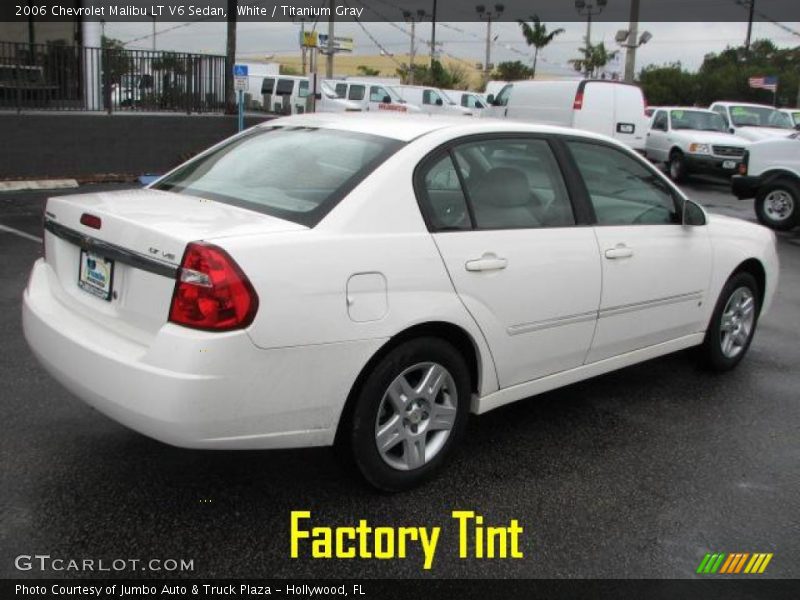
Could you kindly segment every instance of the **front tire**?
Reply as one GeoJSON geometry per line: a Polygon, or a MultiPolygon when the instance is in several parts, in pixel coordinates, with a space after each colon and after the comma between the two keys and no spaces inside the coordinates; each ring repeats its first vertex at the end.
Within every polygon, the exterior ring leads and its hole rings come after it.
{"type": "Polygon", "coordinates": [[[721,372],[733,369],[743,358],[747,352],[754,336],[761,304],[758,285],[752,274],[745,272],[740,272],[733,275],[724,286],[716,305],[701,350],[702,361],[709,369],[721,372]]]}
{"type": "Polygon", "coordinates": [[[760,223],[775,230],[784,231],[791,229],[800,222],[798,218],[798,207],[800,203],[800,186],[795,182],[785,179],[780,179],[762,187],[758,192],[755,202],[755,209],[757,217],[760,223]]]}
{"type": "Polygon", "coordinates": [[[382,358],[366,378],[355,399],[349,434],[349,445],[355,465],[367,481],[378,489],[394,492],[415,487],[433,475],[443,463],[464,433],[470,406],[470,376],[465,360],[451,344],[439,338],[425,337],[402,343],[382,358]]]}
{"type": "Polygon", "coordinates": [[[670,155],[667,166],[670,179],[677,183],[680,183],[685,181],[687,177],[687,169],[685,159],[683,153],[675,149],[670,155]]]}

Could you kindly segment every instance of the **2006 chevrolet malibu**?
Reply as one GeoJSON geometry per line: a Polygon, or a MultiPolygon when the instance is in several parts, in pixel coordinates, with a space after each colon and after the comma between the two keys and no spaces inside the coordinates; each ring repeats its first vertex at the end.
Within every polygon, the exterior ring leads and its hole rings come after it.
{"type": "Polygon", "coordinates": [[[169,173],[145,190],[52,197],[45,208],[45,257],[35,263],[23,300],[25,337],[42,364],[69,390],[118,422],[166,443],[191,448],[278,448],[342,444],[369,483],[389,491],[411,487],[434,473],[464,434],[467,417],[586,378],[692,346],[712,369],[729,370],[743,358],[778,285],[775,235],[756,224],[704,213],[646,161],[611,139],[574,130],[507,122],[327,115],[308,115],[274,120],[230,138],[169,173]]]}

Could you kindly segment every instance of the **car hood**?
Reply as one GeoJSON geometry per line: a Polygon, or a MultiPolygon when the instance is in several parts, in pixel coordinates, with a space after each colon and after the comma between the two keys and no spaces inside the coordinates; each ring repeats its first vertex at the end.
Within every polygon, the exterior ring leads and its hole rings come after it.
{"type": "Polygon", "coordinates": [[[680,135],[685,138],[688,142],[716,145],[739,146],[747,146],[751,141],[740,136],[727,133],[695,130],[676,130],[675,133],[680,135]]]}
{"type": "Polygon", "coordinates": [[[771,139],[783,137],[787,137],[795,131],[788,129],[766,127],[742,126],[737,129],[737,135],[744,138],[754,141],[767,139],[771,139]]]}

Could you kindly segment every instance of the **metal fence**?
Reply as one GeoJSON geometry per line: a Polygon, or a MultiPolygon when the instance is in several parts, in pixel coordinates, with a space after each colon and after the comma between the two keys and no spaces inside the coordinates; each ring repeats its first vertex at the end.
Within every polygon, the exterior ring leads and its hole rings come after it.
{"type": "Polygon", "coordinates": [[[109,48],[92,48],[54,44],[36,45],[21,43],[0,42],[0,109],[33,110],[142,111],[220,112],[225,109],[225,56],[109,48]]]}

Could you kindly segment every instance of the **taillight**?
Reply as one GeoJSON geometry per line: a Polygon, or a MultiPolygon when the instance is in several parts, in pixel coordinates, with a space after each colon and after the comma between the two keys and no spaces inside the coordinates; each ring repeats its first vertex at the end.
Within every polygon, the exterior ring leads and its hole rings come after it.
{"type": "Polygon", "coordinates": [[[169,318],[171,322],[192,328],[216,331],[225,331],[247,327],[254,319],[258,306],[258,297],[250,282],[232,258],[222,249],[216,246],[200,242],[193,242],[187,246],[178,273],[171,304],[169,318]]]}
{"type": "Polygon", "coordinates": [[[573,105],[573,110],[578,110],[582,109],[584,96],[583,91],[579,90],[576,94],[573,105]]]}
{"type": "Polygon", "coordinates": [[[102,225],[101,218],[94,215],[87,213],[83,213],[80,219],[80,223],[85,226],[96,229],[101,229],[102,225]]]}

